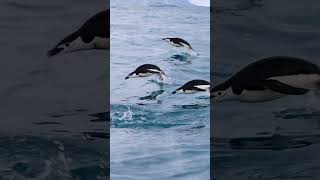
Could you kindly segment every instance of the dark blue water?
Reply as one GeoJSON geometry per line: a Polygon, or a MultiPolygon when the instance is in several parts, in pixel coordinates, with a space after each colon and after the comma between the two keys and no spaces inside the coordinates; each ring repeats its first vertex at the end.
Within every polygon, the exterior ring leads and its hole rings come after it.
{"type": "Polygon", "coordinates": [[[187,95],[172,95],[171,92],[188,81],[194,79],[199,79],[209,80],[210,73],[210,56],[209,52],[210,44],[209,8],[192,5],[186,2],[182,4],[177,1],[144,1],[136,4],[120,1],[111,1],[111,8],[111,119],[111,137],[110,141],[111,151],[111,179],[137,179],[141,180],[148,179],[209,179],[210,163],[210,142],[209,137],[210,125],[209,100],[206,93],[187,95]],[[126,76],[136,68],[145,63],[155,64],[162,68],[168,76],[163,83],[159,82],[156,76],[124,80],[126,76]],[[186,54],[185,50],[172,48],[169,44],[161,39],[165,37],[180,37],[185,39],[192,45],[198,56],[193,53],[186,54]]]}
{"type": "MultiPolygon", "coordinates": [[[[319,96],[312,94],[304,96],[292,96],[266,103],[249,104],[234,102],[213,104],[213,125],[211,137],[213,151],[212,155],[214,175],[219,179],[253,180],[257,179],[261,180],[278,179],[284,180],[300,179],[307,180],[320,179],[319,164],[320,160],[318,153],[320,148],[319,141],[319,96]]],[[[308,59],[316,64],[320,64],[319,57],[319,31],[320,25],[318,21],[319,13],[319,1],[309,1],[304,4],[300,1],[252,0],[233,1],[215,1],[213,9],[214,17],[211,22],[214,35],[214,52],[212,73],[214,85],[226,79],[246,65],[264,57],[280,55],[294,56],[308,59]]]]}
{"type": "Polygon", "coordinates": [[[1,116],[0,125],[0,179],[22,180],[27,179],[91,179],[106,179],[109,170],[108,159],[108,125],[106,121],[107,98],[106,93],[106,71],[108,51],[88,51],[58,56],[54,58],[47,58],[46,53],[51,48],[61,39],[78,28],[87,18],[109,6],[105,0],[100,0],[92,2],[80,0],[76,2],[71,0],[43,1],[39,0],[31,1],[5,0],[0,2],[1,20],[0,30],[1,38],[0,42],[1,64],[0,112],[1,116]]]}

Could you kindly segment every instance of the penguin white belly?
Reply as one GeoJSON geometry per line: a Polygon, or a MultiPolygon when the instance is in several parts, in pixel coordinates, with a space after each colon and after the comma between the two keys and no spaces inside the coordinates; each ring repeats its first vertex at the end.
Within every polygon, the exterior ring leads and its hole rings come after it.
{"type": "Polygon", "coordinates": [[[194,86],[200,89],[202,89],[208,91],[210,89],[210,85],[196,85],[198,86],[194,86]]]}
{"type": "Polygon", "coordinates": [[[198,92],[199,91],[193,90],[186,90],[182,93],[187,94],[194,94],[198,92]]]}
{"type": "Polygon", "coordinates": [[[176,47],[184,47],[182,45],[173,43],[174,42],[169,42],[170,44],[176,47]]]}
{"type": "Polygon", "coordinates": [[[153,75],[155,73],[139,73],[139,77],[147,77],[153,75]]]}
{"type": "Polygon", "coordinates": [[[262,102],[269,101],[280,98],[287,95],[279,93],[278,93],[271,90],[253,91],[243,90],[243,92],[239,95],[238,96],[239,101],[244,102],[253,102],[251,103],[258,102],[262,102]]]}
{"type": "Polygon", "coordinates": [[[310,89],[310,90],[314,90],[319,89],[320,77],[320,75],[318,74],[298,74],[300,75],[295,75],[281,76],[269,78],[270,79],[277,80],[283,83],[294,87],[310,89]]]}

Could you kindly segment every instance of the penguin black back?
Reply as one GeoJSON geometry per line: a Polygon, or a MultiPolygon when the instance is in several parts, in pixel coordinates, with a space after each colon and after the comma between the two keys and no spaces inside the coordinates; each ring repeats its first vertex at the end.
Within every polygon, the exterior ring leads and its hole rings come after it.
{"type": "Polygon", "coordinates": [[[176,94],[178,92],[187,92],[191,93],[196,92],[204,92],[208,90],[209,90],[210,86],[210,82],[203,80],[195,79],[197,80],[192,80],[188,82],[174,91],[173,90],[172,94],[176,94]]]}
{"type": "Polygon", "coordinates": [[[66,48],[62,46],[64,45],[67,47],[74,41],[78,38],[80,37],[81,39],[84,43],[88,43],[92,41],[95,37],[106,38],[110,38],[110,10],[108,9],[100,12],[96,14],[90,18],[76,31],[67,36],[54,46],[54,48],[48,51],[47,55],[50,57],[55,55],[61,52],[66,48]]]}
{"type": "Polygon", "coordinates": [[[147,70],[151,69],[154,69],[160,71],[162,70],[157,66],[152,64],[144,64],[140,66],[134,71],[140,73],[145,73],[150,72],[147,70]]]}
{"type": "Polygon", "coordinates": [[[181,89],[190,89],[194,87],[194,86],[201,85],[210,85],[210,84],[209,82],[204,80],[200,80],[196,79],[197,80],[192,80],[188,82],[181,87],[181,89]]]}
{"type": "Polygon", "coordinates": [[[292,57],[280,56],[274,56],[276,57],[271,57],[260,60],[253,63],[247,66],[237,73],[228,81],[224,84],[231,84],[237,86],[245,86],[271,77],[291,75],[306,74],[320,74],[320,70],[318,66],[305,60],[297,58],[292,57]]]}
{"type": "Polygon", "coordinates": [[[99,12],[85,22],[77,31],[71,34],[59,42],[57,45],[58,46],[65,43],[70,42],[74,40],[78,37],[80,36],[84,42],[89,43],[95,36],[99,37],[108,38],[110,37],[110,9],[99,12]]]}
{"type": "Polygon", "coordinates": [[[169,38],[167,39],[171,39],[169,40],[175,44],[179,44],[183,45],[181,43],[188,45],[191,49],[192,49],[191,45],[186,41],[184,39],[178,38],[169,38]]]}
{"type": "Polygon", "coordinates": [[[82,38],[84,42],[88,42],[92,41],[93,38],[97,36],[97,37],[108,38],[110,37],[110,10],[105,10],[103,11],[98,13],[85,22],[81,28],[79,30],[80,37],[82,38]]]}

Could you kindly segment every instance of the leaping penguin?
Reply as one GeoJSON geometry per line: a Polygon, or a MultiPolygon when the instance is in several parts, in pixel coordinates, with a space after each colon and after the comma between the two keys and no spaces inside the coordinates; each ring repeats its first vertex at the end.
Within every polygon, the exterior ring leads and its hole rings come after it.
{"type": "Polygon", "coordinates": [[[181,93],[190,93],[205,92],[209,92],[210,88],[210,82],[204,80],[200,80],[196,79],[197,80],[192,80],[188,82],[181,87],[172,92],[172,94],[181,93]]]}
{"type": "Polygon", "coordinates": [[[291,57],[279,56],[262,59],[247,66],[223,83],[214,87],[211,91],[211,96],[215,101],[236,100],[243,102],[264,102],[280,98],[289,95],[301,95],[305,94],[311,90],[318,90],[320,86],[320,69],[317,65],[302,59],[291,57]]]}
{"type": "Polygon", "coordinates": [[[164,38],[161,40],[164,40],[168,42],[170,44],[176,47],[185,47],[189,49],[189,50],[193,50],[193,49],[190,44],[186,41],[180,38],[164,38]]]}
{"type": "Polygon", "coordinates": [[[127,79],[137,77],[147,77],[153,75],[158,75],[160,80],[163,80],[166,75],[158,66],[151,64],[144,64],[140,66],[139,66],[136,70],[132,72],[127,76],[124,78],[127,79]]]}
{"type": "Polygon", "coordinates": [[[75,51],[93,49],[109,49],[110,42],[110,10],[105,10],[96,14],[85,22],[78,30],[69,35],[63,39],[52,49],[48,51],[47,55],[50,57],[54,56],[60,53],[74,52],[75,51]]]}

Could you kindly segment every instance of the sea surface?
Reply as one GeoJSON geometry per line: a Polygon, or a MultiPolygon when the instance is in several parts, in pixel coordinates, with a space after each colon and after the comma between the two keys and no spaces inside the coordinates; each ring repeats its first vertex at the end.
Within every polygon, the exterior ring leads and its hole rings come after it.
{"type": "Polygon", "coordinates": [[[0,115],[0,179],[7,180],[45,180],[78,179],[84,180],[107,179],[109,171],[108,125],[106,121],[108,98],[106,88],[107,70],[109,51],[88,51],[66,54],[51,58],[46,57],[47,51],[68,34],[74,31],[91,16],[109,6],[106,0],[89,1],[81,0],[76,1],[68,0],[45,1],[39,0],[28,1],[10,0],[1,0],[0,5],[0,32],[1,36],[0,43],[1,60],[0,115]]]}
{"type": "MultiPolygon", "coordinates": [[[[320,158],[319,154],[320,148],[320,106],[319,95],[309,94],[305,96],[292,96],[265,103],[251,104],[234,102],[222,103],[212,103],[211,140],[212,150],[211,157],[214,177],[219,180],[229,180],[233,179],[242,180],[312,180],[320,179],[320,158]]],[[[245,66],[261,58],[280,55],[304,58],[320,65],[320,53],[319,48],[320,44],[319,1],[313,0],[309,1],[289,0],[241,0],[237,1],[229,0],[218,0],[213,2],[212,11],[213,15],[211,19],[212,33],[212,44],[213,48],[211,52],[213,55],[211,71],[213,85],[220,83],[245,66]]]]}
{"type": "Polygon", "coordinates": [[[188,95],[170,94],[177,88],[190,80],[197,79],[210,80],[210,26],[209,7],[202,7],[176,1],[141,1],[137,3],[129,1],[111,1],[111,68],[110,77],[111,87],[110,138],[111,158],[110,163],[111,179],[122,180],[161,180],[165,179],[202,180],[209,179],[210,173],[210,102],[206,93],[188,95]],[[168,76],[162,83],[156,76],[141,78],[123,79],[140,65],[147,63],[158,65],[168,76]],[[165,37],[179,37],[188,41],[196,53],[189,52],[182,49],[174,48],[161,39],[165,37]]]}

